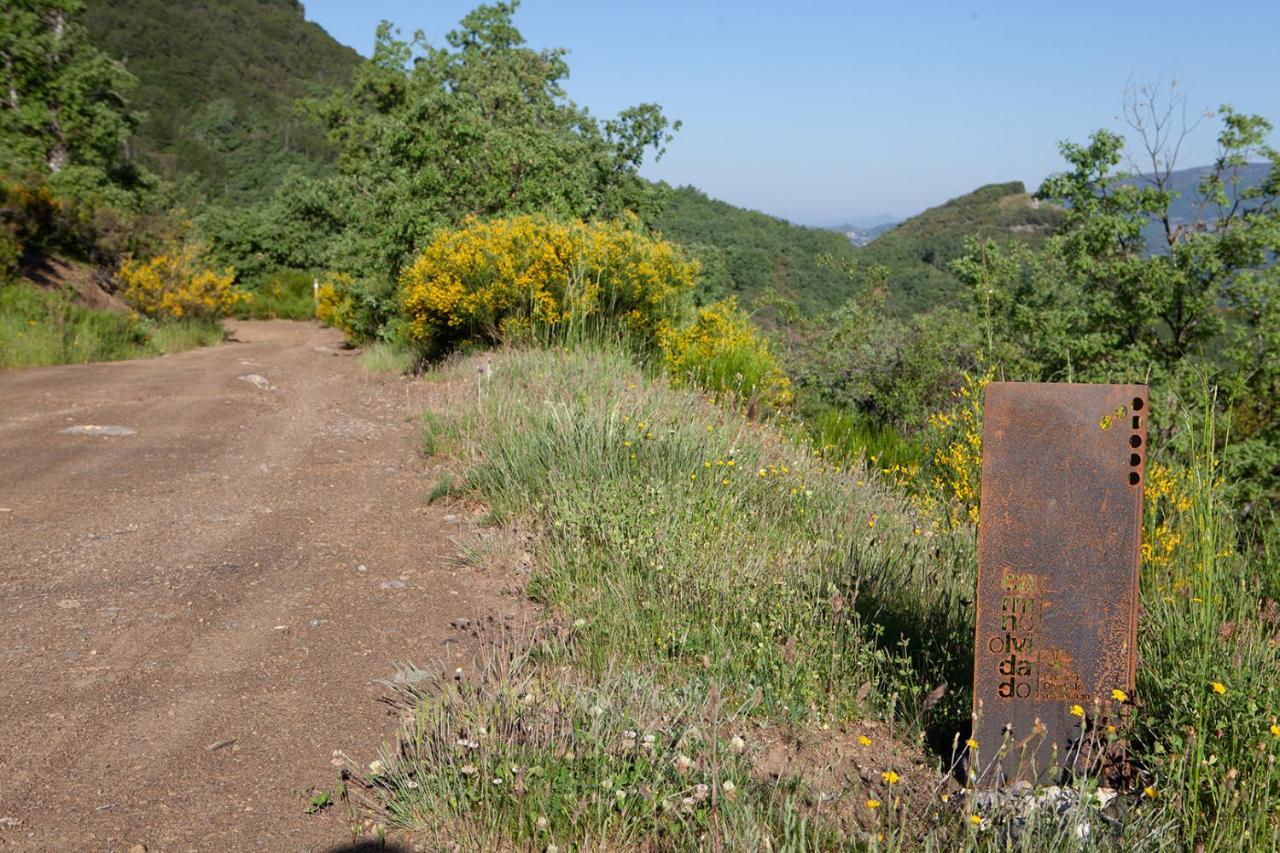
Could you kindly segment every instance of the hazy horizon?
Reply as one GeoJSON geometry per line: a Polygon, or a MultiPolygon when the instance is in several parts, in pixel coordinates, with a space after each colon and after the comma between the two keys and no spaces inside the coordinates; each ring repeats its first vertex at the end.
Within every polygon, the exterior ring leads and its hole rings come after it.
{"type": "MultiPolygon", "coordinates": [[[[1060,140],[1082,141],[1094,129],[1126,130],[1119,117],[1123,87],[1159,78],[1185,80],[1193,112],[1226,104],[1280,121],[1280,91],[1271,85],[1280,67],[1268,39],[1280,24],[1280,10],[1261,3],[1225,3],[1209,17],[1202,4],[1166,2],[1156,18],[1147,10],[1092,2],[1066,7],[973,2],[964,6],[928,2],[909,7],[809,2],[781,8],[759,3],[589,3],[524,0],[515,18],[531,47],[569,49],[567,93],[599,117],[651,100],[684,124],[663,159],[642,169],[647,178],[697,187],[713,197],[808,225],[834,226],[888,216],[897,221],[989,183],[1022,180],[1031,191],[1063,164],[1056,149],[1060,140]],[[1218,62],[1227,53],[1249,57],[1248,62],[1218,62]]],[[[368,56],[379,20],[391,20],[407,34],[421,28],[434,45],[477,3],[472,0],[442,0],[425,9],[407,0],[371,0],[362,4],[311,0],[305,13],[339,41],[368,56]]],[[[1213,161],[1217,123],[1206,120],[1184,148],[1180,166],[1199,166],[1213,161]]]]}

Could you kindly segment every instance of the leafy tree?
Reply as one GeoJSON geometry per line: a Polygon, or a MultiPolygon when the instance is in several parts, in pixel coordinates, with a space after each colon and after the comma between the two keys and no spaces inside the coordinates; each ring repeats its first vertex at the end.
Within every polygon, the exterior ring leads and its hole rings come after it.
{"type": "Polygon", "coordinates": [[[1275,262],[1280,249],[1280,153],[1266,142],[1272,126],[1265,119],[1222,106],[1217,158],[1196,186],[1188,217],[1174,214],[1179,197],[1172,180],[1182,142],[1196,123],[1179,122],[1185,101],[1177,91],[1147,87],[1129,92],[1125,113],[1137,137],[1142,174],[1120,169],[1126,151],[1123,137],[1100,129],[1084,144],[1065,142],[1060,146],[1070,170],[1045,180],[1039,195],[1064,205],[1063,226],[1039,254],[975,241],[953,268],[973,290],[975,309],[984,319],[988,341],[1013,343],[1026,359],[1012,378],[1151,381],[1163,393],[1193,400],[1204,391],[1206,373],[1232,400],[1234,437],[1241,442],[1235,481],[1246,503],[1280,499],[1280,271],[1275,262]],[[1245,184],[1242,173],[1260,162],[1267,167],[1261,183],[1245,184]],[[1148,239],[1153,229],[1160,237],[1154,252],[1148,239]]]}
{"type": "Polygon", "coordinates": [[[350,201],[348,226],[343,232],[341,250],[353,263],[372,258],[379,272],[395,273],[436,228],[476,217],[539,212],[574,218],[609,217],[629,209],[650,217],[656,196],[636,172],[650,148],[660,157],[675,128],[656,105],[644,104],[624,110],[615,118],[601,122],[566,97],[562,84],[568,73],[564,50],[530,50],[512,20],[517,2],[480,6],[464,17],[442,47],[431,46],[420,31],[406,42],[386,21],[380,26],[372,58],[359,70],[351,89],[308,104],[311,114],[324,123],[338,151],[339,177],[333,190],[350,201]]]}
{"type": "Polygon", "coordinates": [[[0,23],[0,170],[17,175],[48,174],[54,183],[82,193],[132,187],[141,177],[126,155],[126,143],[139,118],[127,108],[126,97],[136,81],[125,69],[92,46],[78,18],[84,9],[79,0],[16,0],[7,4],[0,23]]]}

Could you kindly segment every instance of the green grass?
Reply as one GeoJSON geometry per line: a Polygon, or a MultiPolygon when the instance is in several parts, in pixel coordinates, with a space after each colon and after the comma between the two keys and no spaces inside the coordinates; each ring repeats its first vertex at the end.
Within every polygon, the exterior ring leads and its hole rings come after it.
{"type": "Polygon", "coordinates": [[[225,337],[221,324],[214,320],[190,320],[156,323],[126,314],[91,309],[74,303],[68,293],[45,290],[23,283],[0,283],[0,368],[25,367],[149,357],[218,343],[225,337]]]}
{"type": "MultiPolygon", "coordinates": [[[[545,626],[497,636],[482,666],[456,674],[406,670],[395,682],[411,720],[372,770],[356,768],[362,803],[390,827],[477,850],[508,844],[558,848],[745,849],[1061,850],[1274,849],[1280,811],[1279,738],[1268,730],[1280,708],[1280,613],[1266,601],[1278,591],[1274,550],[1239,548],[1215,478],[1212,433],[1182,456],[1181,497],[1168,497],[1151,484],[1148,540],[1162,549],[1177,534],[1166,562],[1147,561],[1133,727],[1127,734],[1134,772],[1123,825],[1105,825],[1090,794],[1097,780],[1076,778],[1080,799],[1071,816],[1087,816],[1097,830],[1082,842],[1069,819],[1041,815],[1010,837],[1011,809],[979,808],[972,792],[954,791],[942,802],[954,735],[967,719],[972,659],[973,535],[920,517],[905,496],[859,467],[840,469],[781,432],[649,378],[612,348],[567,351],[514,350],[457,361],[435,370],[445,398],[424,418],[424,447],[453,461],[461,480],[440,492],[487,505],[495,531],[484,546],[463,548],[476,561],[516,565],[499,551],[528,549],[534,559],[527,594],[544,607],[545,626]],[[849,783],[833,793],[794,775],[775,779],[760,770],[767,753],[807,739],[831,737],[865,719],[881,720],[902,750],[849,769],[849,783]],[[924,696],[944,680],[951,688],[931,715],[923,714],[924,696]],[[879,777],[889,769],[903,777],[894,790],[879,777]],[[868,810],[870,798],[897,806],[868,810]]],[[[813,761],[842,760],[834,747],[813,761]]]]}
{"type": "Polygon", "coordinates": [[[364,346],[357,358],[360,367],[370,373],[407,373],[414,367],[416,360],[412,351],[404,345],[389,342],[377,341],[364,346]]]}

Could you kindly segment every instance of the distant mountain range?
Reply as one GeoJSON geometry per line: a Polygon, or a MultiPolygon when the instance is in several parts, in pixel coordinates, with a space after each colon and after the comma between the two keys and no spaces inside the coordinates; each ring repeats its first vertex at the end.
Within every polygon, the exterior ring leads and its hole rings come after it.
{"type": "Polygon", "coordinates": [[[899,225],[898,221],[887,221],[879,224],[868,226],[861,226],[853,224],[845,224],[832,229],[843,233],[854,246],[865,246],[882,234],[899,225]]]}

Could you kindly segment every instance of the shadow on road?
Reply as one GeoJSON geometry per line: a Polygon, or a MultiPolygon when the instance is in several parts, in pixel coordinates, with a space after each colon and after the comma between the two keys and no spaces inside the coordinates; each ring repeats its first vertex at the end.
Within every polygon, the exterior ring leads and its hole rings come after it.
{"type": "Polygon", "coordinates": [[[405,845],[394,842],[381,842],[374,840],[361,840],[328,848],[324,853],[411,853],[411,848],[405,845]]]}

